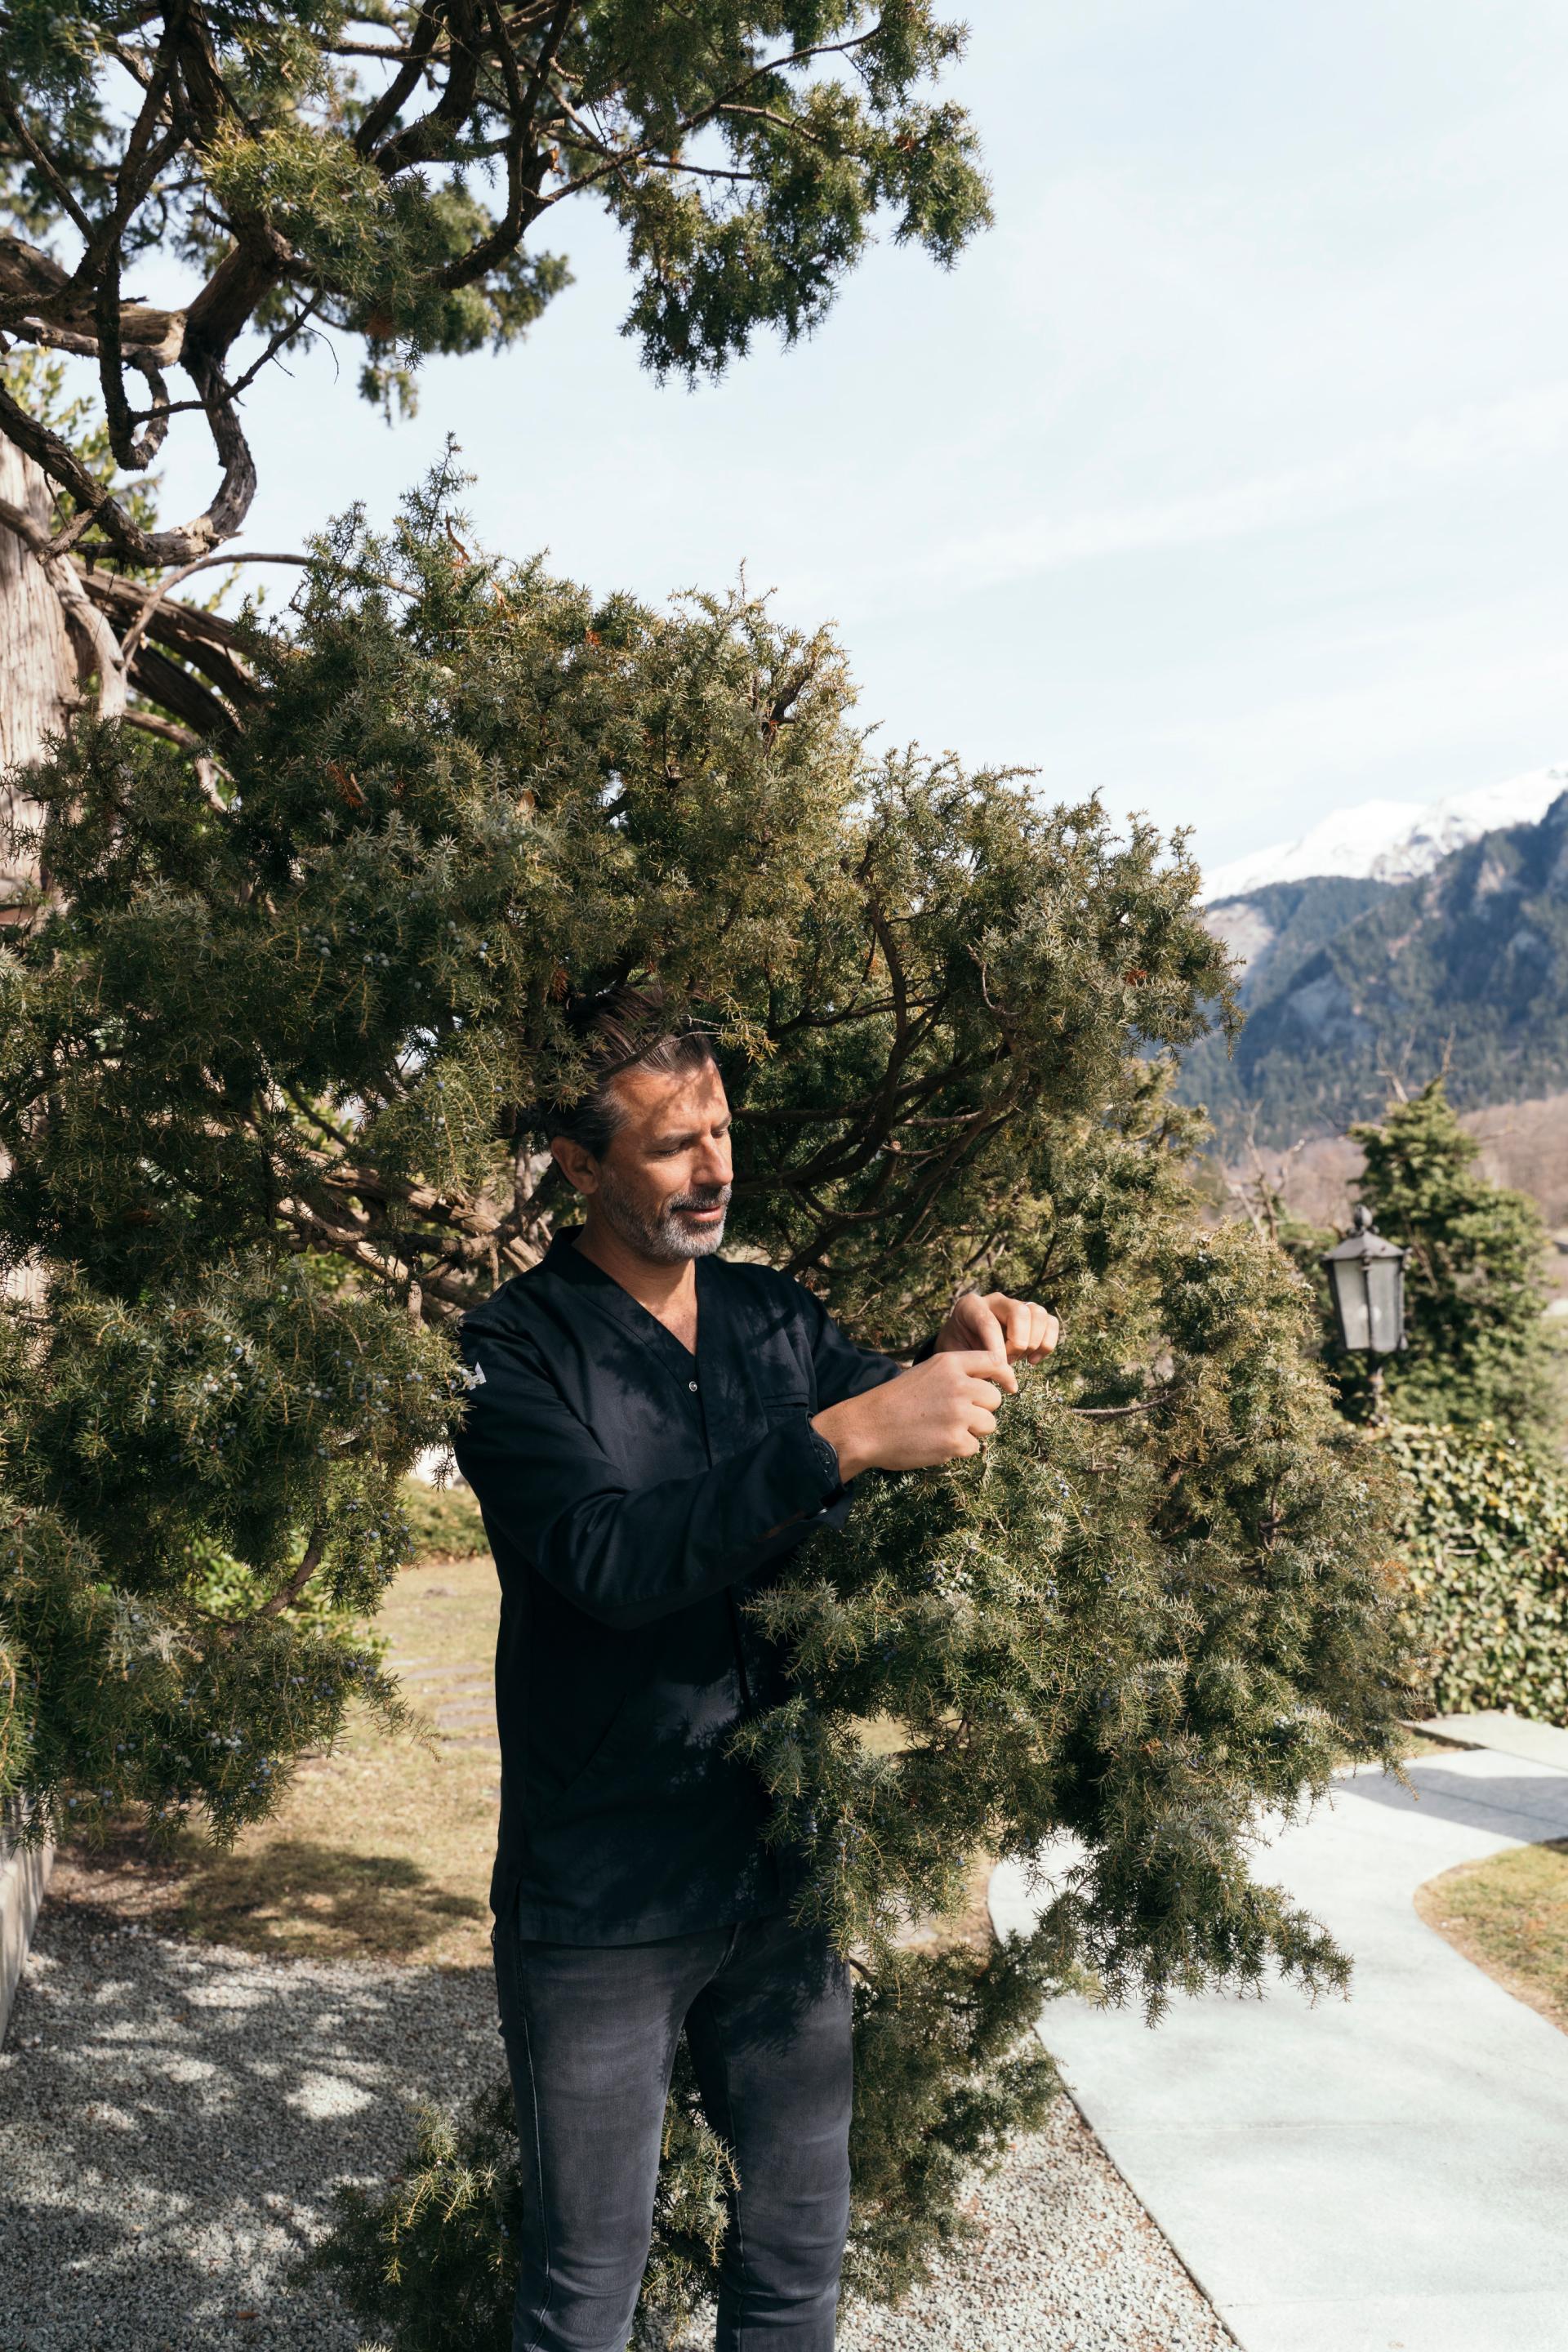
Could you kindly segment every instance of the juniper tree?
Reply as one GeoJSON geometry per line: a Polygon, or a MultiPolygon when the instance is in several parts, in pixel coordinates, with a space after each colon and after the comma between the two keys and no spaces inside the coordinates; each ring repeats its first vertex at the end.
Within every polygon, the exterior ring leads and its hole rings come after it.
{"type": "MultiPolygon", "coordinates": [[[[351,516],[321,541],[288,630],[247,628],[257,693],[216,772],[169,742],[80,719],[38,785],[54,899],[0,960],[0,1256],[42,1251],[55,1272],[40,1302],[12,1301],[0,1398],[6,1777],[47,1818],[127,1803],[229,1830],[272,1802],[303,1747],[330,1738],[355,1685],[393,1705],[373,1665],[298,1618],[312,1590],[369,1607],[399,1551],[394,1478],[461,1410],[451,1331],[464,1307],[536,1258],[567,1202],[531,1108],[584,1082],[576,1003],[647,971],[714,1036],[737,1108],[731,1238],[793,1269],[858,1335],[900,1351],[925,1335],[963,1281],[1047,1298],[1065,1325],[1058,1358],[1009,1402],[985,1463],[876,1485],[840,1540],[810,1548],[752,1605],[791,1664],[791,1697],[743,1734],[773,1804],[771,1833],[805,1855],[810,1905],[864,1966],[853,2276],[870,2288],[906,2282],[952,2220],[960,2172],[1039,2108],[1045,2067],[1009,2053],[1044,1990],[1082,1969],[1157,2006],[1173,1987],[1256,1979],[1273,1959],[1310,1986],[1342,1982],[1346,1962],[1315,1925],[1249,1874],[1247,1841],[1265,1812],[1304,1803],[1341,1756],[1386,1757],[1401,1707],[1377,1451],[1336,1416],[1311,1358],[1311,1295],[1280,1253],[1245,1227],[1206,1231],[1190,1164],[1200,1128],[1171,1097],[1172,1066],[1227,989],[1184,845],[1085,803],[1047,807],[1025,778],[869,750],[832,639],[784,628],[749,597],[690,597],[662,612],[475,555],[443,474],[383,541],[351,516]],[[1037,1939],[985,1957],[902,1948],[910,1914],[941,1912],[977,1853],[1029,1854],[1052,1840],[1062,1881],[1037,1939]],[[213,1549],[240,1563],[211,1602],[213,1549]],[[868,1749],[868,1717],[894,1727],[889,1753],[868,1749]]],[[[500,2307],[508,2171],[494,2115],[434,2137],[387,2210],[362,2213],[343,2242],[353,2293],[405,2343],[456,2343],[444,2281],[469,2278],[463,2326],[500,2307]]],[[[679,2096],[650,2313],[700,2285],[722,2157],[679,2096]]]]}
{"type": "MultiPolygon", "coordinates": [[[[1365,1155],[1358,1188],[1382,1234],[1405,1247],[1405,1347],[1382,1364],[1384,1383],[1396,1420],[1470,1431],[1493,1422],[1534,1450],[1556,1453],[1562,1443],[1562,1399],[1553,1378],[1553,1349],[1542,1317],[1548,1299],[1543,1265],[1546,1236],[1540,1208],[1528,1195],[1492,1181],[1479,1166],[1481,1146],[1459,1123],[1439,1076],[1415,1095],[1390,1101],[1382,1119],[1352,1126],[1349,1138],[1365,1155]]],[[[1259,1161],[1253,1180],[1226,1187],[1253,1223],[1289,1255],[1317,1292],[1324,1360],[1343,1408],[1354,1419],[1371,1417],[1373,1400],[1365,1364],[1344,1354],[1321,1260],[1342,1234],[1302,1217],[1259,1161]]]]}

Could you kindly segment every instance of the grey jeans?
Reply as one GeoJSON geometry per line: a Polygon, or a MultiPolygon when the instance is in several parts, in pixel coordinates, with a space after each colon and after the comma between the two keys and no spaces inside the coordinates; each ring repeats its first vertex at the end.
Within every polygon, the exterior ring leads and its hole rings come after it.
{"type": "Polygon", "coordinates": [[[500,2015],[517,2105],[526,2211],[512,2352],[624,2352],[648,2252],[665,2104],[679,2036],[685,2028],[708,2121],[731,2149],[739,2177],[723,2251],[717,2328],[717,2352],[831,2352],[848,2209],[847,2137],[851,2102],[851,2002],[847,1971],[817,1935],[774,1917],[638,1945],[598,1948],[527,1941],[503,1922],[494,1937],[500,2015]]]}

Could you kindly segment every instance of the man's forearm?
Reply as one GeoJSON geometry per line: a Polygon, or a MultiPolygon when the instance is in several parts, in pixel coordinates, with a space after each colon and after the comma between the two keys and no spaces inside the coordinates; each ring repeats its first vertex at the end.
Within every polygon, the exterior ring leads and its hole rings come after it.
{"type": "Polygon", "coordinates": [[[770,1546],[820,1514],[839,1484],[836,1458],[804,1421],[777,1430],[747,1454],[731,1456],[695,1478],[676,1480],[635,1491],[600,1491],[567,1507],[542,1532],[535,1556],[539,1571],[577,1606],[601,1622],[629,1628],[647,1624],[743,1580],[763,1562],[770,1546]]]}

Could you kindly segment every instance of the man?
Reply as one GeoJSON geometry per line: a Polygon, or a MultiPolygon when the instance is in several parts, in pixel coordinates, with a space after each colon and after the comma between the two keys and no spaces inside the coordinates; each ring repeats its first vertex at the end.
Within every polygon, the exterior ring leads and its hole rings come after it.
{"type": "Polygon", "coordinates": [[[779,1667],[745,1613],[746,1594],[817,1529],[841,1525],[861,1473],[931,1465],[978,1452],[1015,1378],[1008,1360],[1037,1360],[1056,1345],[1056,1320],[1037,1305],[964,1294],[912,1370],[849,1343],[806,1289],[767,1268],[718,1259],[731,1181],[729,1104],[710,1049],[700,1036],[658,1034],[658,996],[622,990],[601,1007],[590,1032],[598,1083],[553,1121],[553,1157],[586,1205],[583,1226],[558,1233],[541,1265],[501,1286],[463,1326],[471,1394],[457,1456],[481,1505],[503,1588],[496,1681],[502,1754],[501,1831],[492,1895],[500,2014],[517,2102],[527,2210],[513,2352],[623,2352],[647,2254],[665,2102],[677,2041],[685,2029],[708,2116],[732,2153],[739,2180],[724,2246],[718,2326],[719,2352],[830,2352],[847,2215],[851,2009],[846,1972],[819,1935],[791,1923],[791,1874],[762,1844],[766,1801],[752,1773],[727,1752],[735,1723],[782,1695],[779,1667]]]}

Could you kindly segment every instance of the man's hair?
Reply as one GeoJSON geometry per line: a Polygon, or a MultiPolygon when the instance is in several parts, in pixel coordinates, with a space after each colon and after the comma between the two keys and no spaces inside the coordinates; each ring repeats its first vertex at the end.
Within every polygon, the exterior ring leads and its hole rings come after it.
{"type": "Polygon", "coordinates": [[[571,1006],[568,1016],[586,1046],[590,1075],[588,1088],[569,1103],[555,1099],[543,1106],[547,1138],[567,1137],[601,1160],[626,1114],[615,1091],[615,1080],[625,1071],[634,1067],[678,1076],[717,1064],[709,1034],[686,1022],[671,1024],[658,981],[650,980],[638,984],[625,983],[571,1006]]]}

